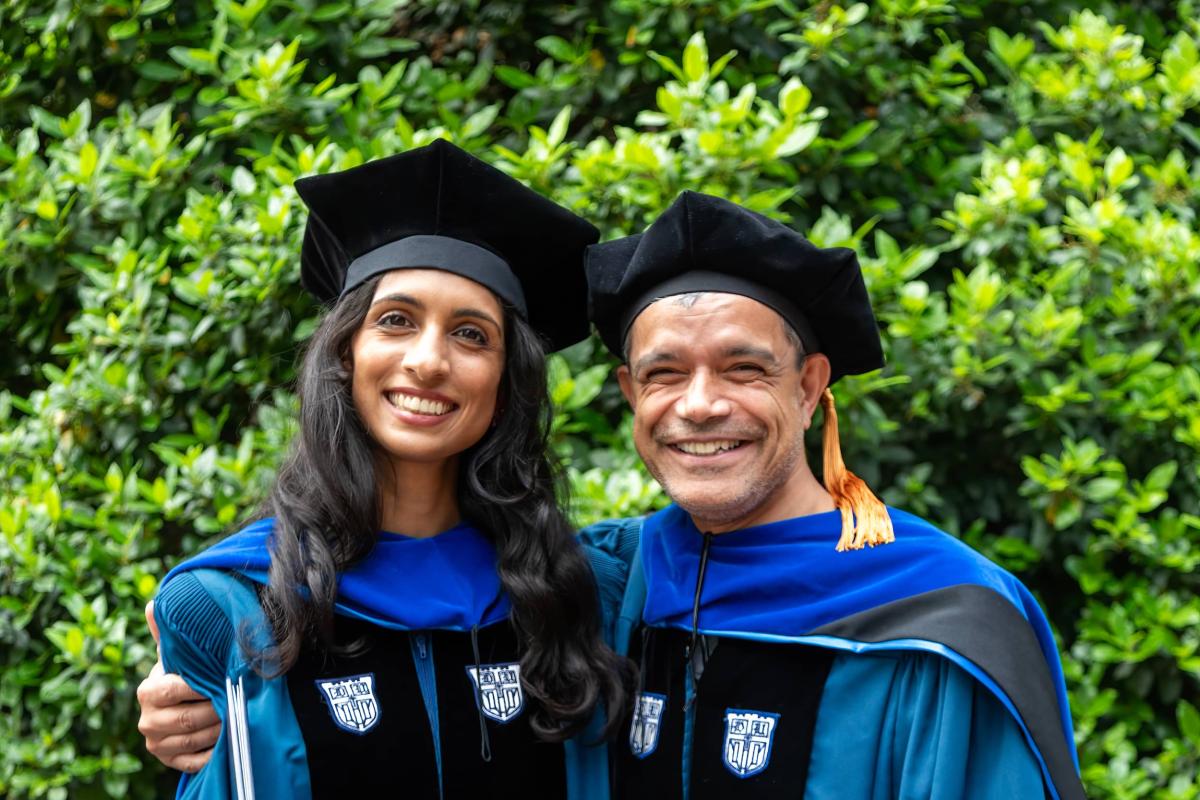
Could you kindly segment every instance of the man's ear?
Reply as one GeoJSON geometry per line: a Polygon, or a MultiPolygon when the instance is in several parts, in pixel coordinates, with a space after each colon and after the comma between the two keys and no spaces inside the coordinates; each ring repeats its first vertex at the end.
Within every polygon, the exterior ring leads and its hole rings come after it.
{"type": "Polygon", "coordinates": [[[633,379],[629,368],[627,364],[623,364],[618,367],[616,374],[619,386],[622,393],[631,407],[632,408],[636,407],[635,396],[633,386],[633,379]]]}
{"type": "Polygon", "coordinates": [[[826,355],[819,353],[814,353],[806,356],[801,373],[801,383],[804,394],[803,409],[806,431],[811,425],[812,417],[824,391],[828,386],[831,373],[831,365],[826,355]]]}

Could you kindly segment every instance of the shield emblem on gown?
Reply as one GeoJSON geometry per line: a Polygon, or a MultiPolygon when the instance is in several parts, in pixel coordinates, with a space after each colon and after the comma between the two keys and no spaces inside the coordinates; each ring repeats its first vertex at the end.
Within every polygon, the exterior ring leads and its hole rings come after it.
{"type": "Polygon", "coordinates": [[[335,723],[344,730],[357,734],[365,734],[379,722],[381,712],[376,692],[375,676],[372,672],[343,678],[319,679],[315,682],[320,690],[335,723]]]}
{"type": "Polygon", "coordinates": [[[466,670],[474,685],[478,705],[485,717],[500,723],[507,723],[519,715],[523,710],[524,698],[520,680],[520,663],[508,663],[473,666],[467,666],[466,670]]]}
{"type": "Polygon", "coordinates": [[[780,715],[767,712],[738,709],[727,709],[725,716],[725,734],[723,746],[723,763],[738,778],[748,778],[765,770],[769,764],[772,746],[780,715]]]}
{"type": "Polygon", "coordinates": [[[645,758],[654,752],[658,744],[662,718],[665,707],[666,696],[662,694],[648,693],[640,693],[636,696],[629,736],[629,744],[632,754],[639,758],[645,758]]]}

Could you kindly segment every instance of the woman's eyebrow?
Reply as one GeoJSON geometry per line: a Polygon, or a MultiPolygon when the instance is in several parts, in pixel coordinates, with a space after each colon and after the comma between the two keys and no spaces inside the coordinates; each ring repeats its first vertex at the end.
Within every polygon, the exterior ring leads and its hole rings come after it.
{"type": "Polygon", "coordinates": [[[490,323],[498,328],[502,326],[496,321],[494,317],[486,312],[475,308],[458,308],[453,311],[452,316],[457,317],[469,317],[481,319],[490,323]]]}
{"type": "Polygon", "coordinates": [[[372,303],[372,307],[379,304],[389,302],[397,302],[407,304],[420,309],[425,309],[425,304],[413,296],[400,293],[394,293],[375,299],[372,303]]]}

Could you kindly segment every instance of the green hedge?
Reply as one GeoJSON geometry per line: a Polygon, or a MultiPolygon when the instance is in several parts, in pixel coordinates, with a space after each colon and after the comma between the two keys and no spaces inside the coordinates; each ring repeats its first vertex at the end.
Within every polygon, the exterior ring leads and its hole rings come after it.
{"type": "MultiPolygon", "coordinates": [[[[631,0],[579,3],[245,0],[10,1],[0,5],[0,546],[0,794],[10,797],[154,797],[172,780],[141,749],[133,689],[154,658],[141,610],[168,566],[242,520],[266,485],[294,426],[293,370],[297,346],[313,328],[315,309],[296,284],[303,211],[291,182],[447,136],[598,222],[607,237],[637,231],[685,187],[720,194],[790,222],[820,244],[857,247],[886,337],[887,368],[838,385],[848,461],[892,503],[929,517],[1023,576],[1047,609],[1062,644],[1086,785],[1094,798],[1197,798],[1200,679],[1200,468],[1200,243],[1195,216],[1200,194],[1200,21],[1191,2],[1092,3],[906,0],[804,7],[788,0],[631,0]]],[[[578,521],[642,512],[665,501],[630,449],[628,421],[601,348],[589,341],[551,360],[558,448],[569,458],[578,521]]]]}

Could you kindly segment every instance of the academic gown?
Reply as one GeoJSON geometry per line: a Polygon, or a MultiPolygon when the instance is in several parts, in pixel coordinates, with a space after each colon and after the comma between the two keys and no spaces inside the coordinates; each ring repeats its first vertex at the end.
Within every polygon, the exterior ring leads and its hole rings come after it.
{"type": "Polygon", "coordinates": [[[627,590],[611,634],[618,649],[641,663],[640,693],[612,754],[614,798],[805,798],[812,800],[1083,798],[1066,694],[1053,637],[1039,606],[1019,581],[957,540],[911,514],[889,508],[897,541],[872,549],[839,553],[834,548],[842,523],[836,511],[705,537],[680,508],[673,506],[644,520],[640,548],[630,545],[640,521],[607,522],[583,531],[584,541],[606,551],[632,551],[627,590]]]}
{"type": "Polygon", "coordinates": [[[520,648],[508,618],[510,607],[495,571],[496,553],[487,536],[466,523],[428,539],[383,533],[369,557],[339,578],[335,631],[340,642],[364,645],[349,655],[333,655],[307,645],[296,664],[283,676],[265,679],[254,670],[253,653],[273,641],[258,598],[270,563],[269,542],[274,520],[256,522],[170,572],[156,595],[154,611],[161,635],[161,655],[165,671],[181,674],[188,684],[213,701],[223,726],[210,763],[196,775],[182,776],[178,798],[328,798],[394,796],[409,798],[536,797],[606,798],[606,783],[587,777],[604,771],[604,750],[575,739],[563,745],[539,741],[528,724],[526,700],[520,681],[520,648]]]}

